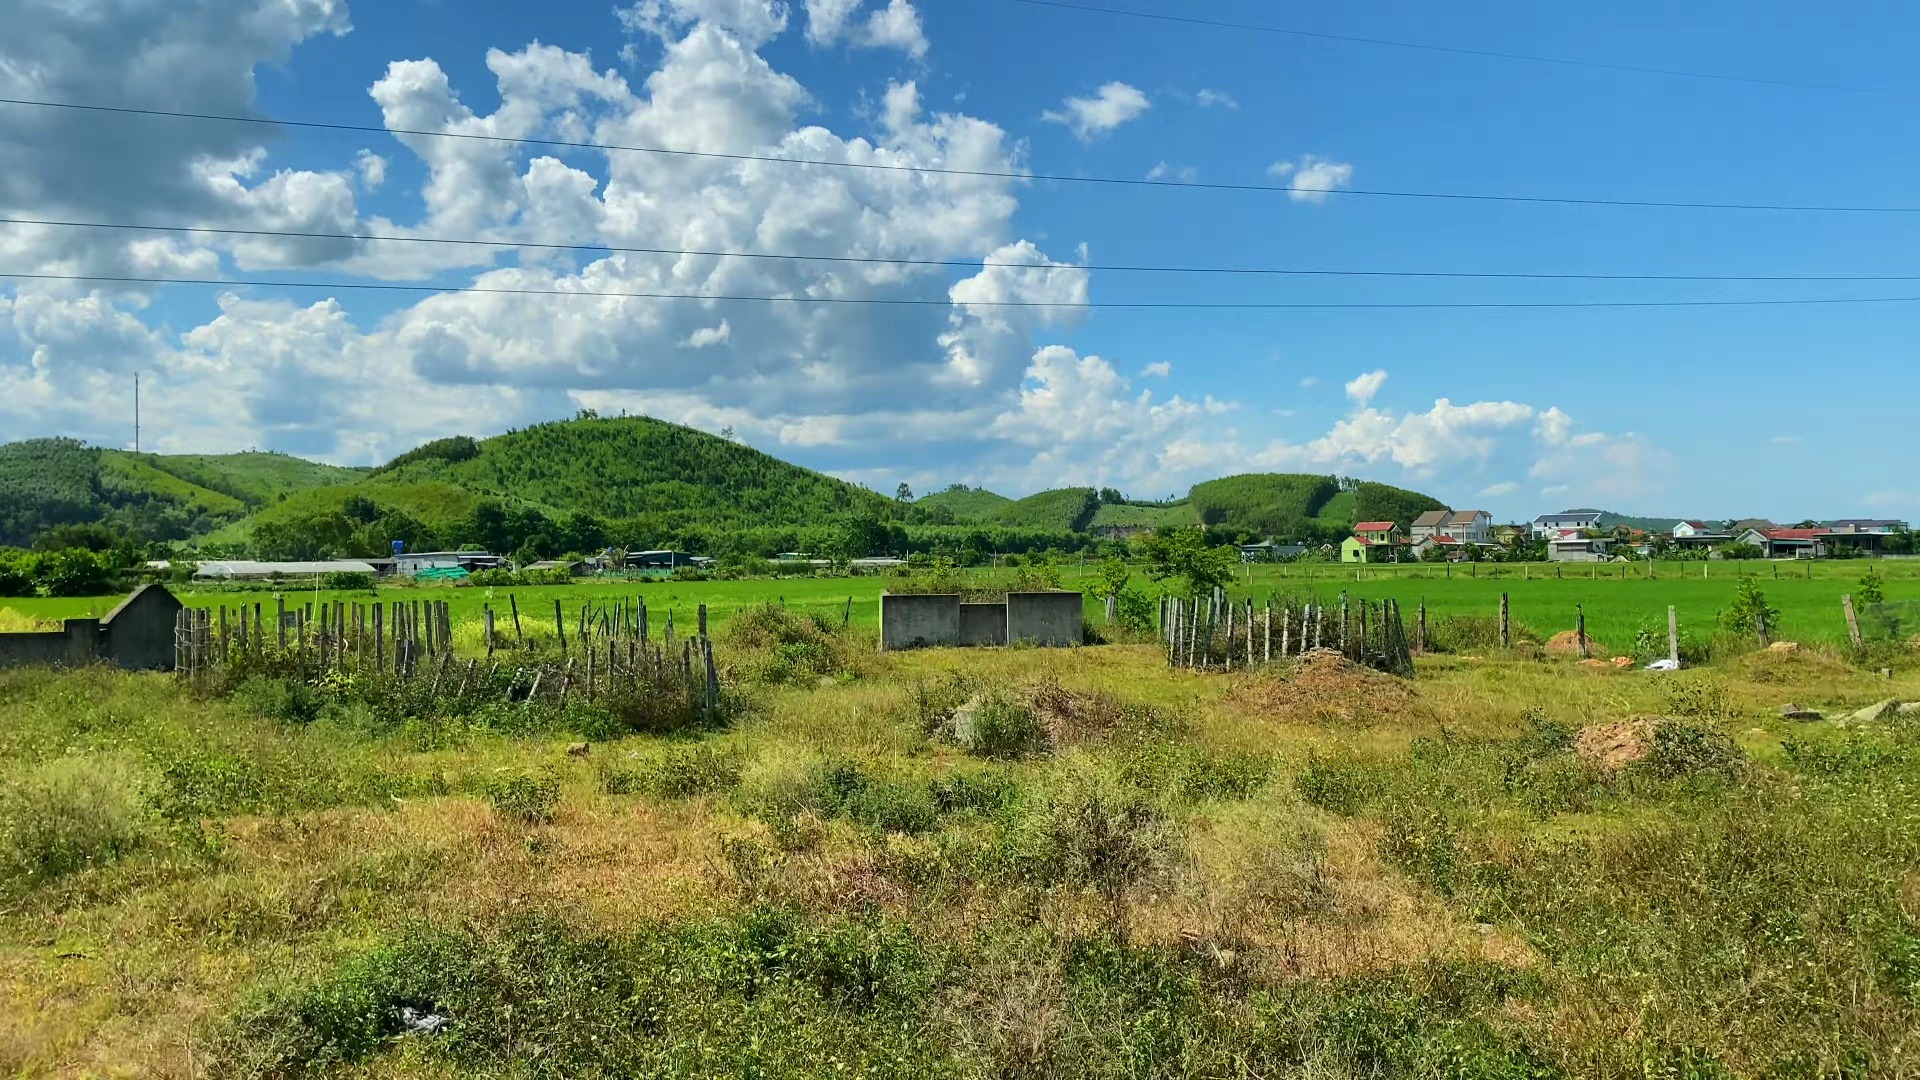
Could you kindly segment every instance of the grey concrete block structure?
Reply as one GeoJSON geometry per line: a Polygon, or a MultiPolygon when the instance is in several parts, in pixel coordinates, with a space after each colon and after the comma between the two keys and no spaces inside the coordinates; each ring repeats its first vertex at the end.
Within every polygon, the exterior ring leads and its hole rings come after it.
{"type": "Polygon", "coordinates": [[[964,646],[994,646],[1008,644],[1008,610],[1004,603],[964,603],[960,605],[959,643],[964,646]]]}
{"type": "Polygon", "coordinates": [[[1083,640],[1084,604],[1082,594],[1077,592],[1040,592],[1036,593],[1010,593],[1006,599],[1007,637],[1009,642],[1026,642],[1046,646],[1067,646],[1079,644],[1083,640]]]}
{"type": "Polygon", "coordinates": [[[174,666],[174,618],[183,605],[162,585],[145,585],[135,591],[103,619],[67,619],[60,631],[0,634],[0,666],[79,666],[100,661],[135,670],[172,670],[174,666]]]}
{"type": "Polygon", "coordinates": [[[885,651],[940,645],[984,646],[1024,642],[1046,646],[1078,645],[1083,639],[1083,595],[1077,592],[1047,592],[1043,593],[1013,593],[1000,603],[962,603],[959,594],[883,594],[881,598],[881,648],[885,651]]]}
{"type": "Polygon", "coordinates": [[[960,644],[960,597],[956,594],[883,594],[880,607],[881,647],[886,652],[927,646],[960,644]]]}

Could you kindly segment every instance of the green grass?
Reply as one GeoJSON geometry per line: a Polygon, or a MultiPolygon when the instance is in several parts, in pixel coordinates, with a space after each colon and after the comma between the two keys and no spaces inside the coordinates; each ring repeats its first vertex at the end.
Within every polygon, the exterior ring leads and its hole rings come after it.
{"type": "MultiPolygon", "coordinates": [[[[735,721],[666,736],[570,730],[593,709],[412,710],[433,694],[417,679],[402,710],[349,674],[307,685],[267,678],[201,694],[165,675],[0,669],[0,1070],[10,1075],[451,1076],[1722,1077],[1914,1074],[1920,1054],[1920,734],[1905,719],[1845,726],[1781,720],[1777,705],[1920,697],[1920,664],[1898,660],[1891,679],[1829,651],[1727,658],[1672,676],[1581,668],[1565,658],[1434,656],[1365,723],[1328,724],[1285,676],[1172,672],[1152,646],[873,652],[872,639],[745,607],[774,598],[825,611],[859,587],[866,612],[881,580],[791,580],[513,589],[529,617],[552,602],[645,595],[655,614],[712,605],[735,721]],[[1581,727],[1655,715],[1647,758],[1607,772],[1575,750],[1581,727]],[[440,1035],[409,1033],[403,1008],[452,1018],[440,1035]]],[[[1447,589],[1471,609],[1502,588],[1537,601],[1725,588],[1730,582],[1347,577],[1350,588],[1447,589]]],[[[1251,587],[1338,589],[1340,569],[1259,568],[1251,587]]],[[[450,599],[471,615],[484,589],[386,592],[450,599]]],[[[1317,691],[1326,701],[1372,694],[1373,683],[1347,678],[1317,691]]],[[[1912,596],[1920,575],[1887,563],[1888,593],[1912,596]]],[[[1837,596],[1842,567],[1801,586],[1837,596]]]]}

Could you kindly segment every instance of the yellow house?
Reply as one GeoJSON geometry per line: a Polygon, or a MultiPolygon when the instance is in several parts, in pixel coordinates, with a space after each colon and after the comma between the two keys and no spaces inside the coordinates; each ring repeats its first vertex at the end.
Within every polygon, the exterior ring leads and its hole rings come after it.
{"type": "Polygon", "coordinates": [[[1395,524],[1389,521],[1360,522],[1354,529],[1354,534],[1341,544],[1341,561],[1355,563],[1392,561],[1396,549],[1395,524]]]}

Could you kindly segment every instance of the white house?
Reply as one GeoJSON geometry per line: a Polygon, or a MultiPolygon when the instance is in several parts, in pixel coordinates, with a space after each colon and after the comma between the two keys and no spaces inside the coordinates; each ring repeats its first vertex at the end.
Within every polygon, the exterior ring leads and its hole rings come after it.
{"type": "Polygon", "coordinates": [[[1586,530],[1598,528],[1601,515],[1599,511],[1581,510],[1570,510],[1555,514],[1542,514],[1531,523],[1532,534],[1537,538],[1549,538],[1566,530],[1586,530]]]}
{"type": "Polygon", "coordinates": [[[1409,529],[1409,538],[1416,542],[1428,536],[1447,535],[1446,523],[1452,511],[1442,509],[1424,512],[1414,519],[1409,529]]]}
{"type": "Polygon", "coordinates": [[[1671,532],[1671,537],[1676,545],[1684,547],[1708,547],[1728,542],[1734,538],[1727,530],[1699,521],[1681,521],[1674,526],[1671,532]]]}
{"type": "Polygon", "coordinates": [[[1446,518],[1441,532],[1472,544],[1484,544],[1489,542],[1489,534],[1493,521],[1491,514],[1482,510],[1453,511],[1446,518]]]}

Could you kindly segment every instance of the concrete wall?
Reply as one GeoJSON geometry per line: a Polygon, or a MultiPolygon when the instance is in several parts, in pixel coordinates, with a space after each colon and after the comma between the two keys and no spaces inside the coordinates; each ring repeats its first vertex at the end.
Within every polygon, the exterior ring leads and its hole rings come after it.
{"type": "Polygon", "coordinates": [[[1009,593],[1006,604],[1008,640],[1012,642],[1029,641],[1039,645],[1056,646],[1080,645],[1083,641],[1083,598],[1080,592],[1045,592],[1041,593],[1009,593]]]}
{"type": "Polygon", "coordinates": [[[882,651],[890,651],[928,646],[960,644],[960,597],[956,594],[931,595],[917,594],[897,595],[882,593],[880,614],[882,651]]]}
{"type": "Polygon", "coordinates": [[[959,643],[964,646],[995,646],[1008,644],[1008,613],[1005,603],[961,603],[959,611],[959,643]]]}
{"type": "Polygon", "coordinates": [[[177,614],[184,606],[162,585],[146,585],[136,590],[101,621],[100,658],[123,668],[134,670],[172,670],[175,663],[175,625],[177,614]]]}
{"type": "Polygon", "coordinates": [[[0,667],[37,665],[50,666],[80,666],[94,661],[99,635],[99,621],[92,619],[66,620],[63,630],[35,633],[18,633],[0,634],[0,667]]]}
{"type": "Polygon", "coordinates": [[[40,633],[0,634],[0,667],[35,665],[78,666],[100,661],[135,670],[172,670],[174,666],[174,619],[182,604],[162,586],[148,584],[135,591],[103,620],[67,619],[62,630],[40,633]]]}

